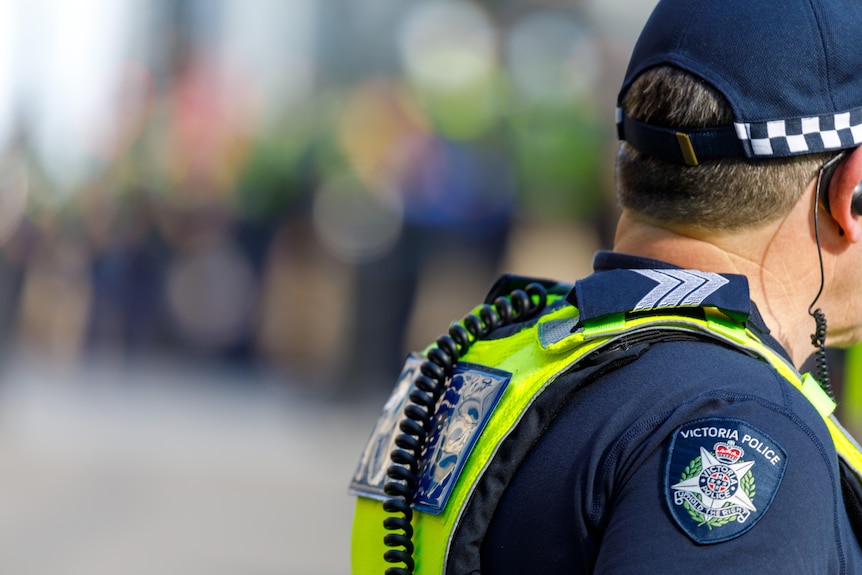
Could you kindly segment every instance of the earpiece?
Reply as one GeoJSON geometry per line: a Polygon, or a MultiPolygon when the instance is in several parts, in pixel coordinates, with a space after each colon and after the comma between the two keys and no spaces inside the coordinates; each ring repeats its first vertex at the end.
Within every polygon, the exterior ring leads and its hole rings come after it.
{"type": "Polygon", "coordinates": [[[862,214],[862,181],[860,181],[853,190],[853,194],[851,202],[851,206],[852,212],[856,215],[862,214]]]}
{"type": "MultiPolygon", "coordinates": [[[[826,162],[822,167],[818,177],[818,181],[820,200],[827,211],[830,211],[828,192],[830,182],[838,165],[847,155],[849,151],[844,151],[826,162]]],[[[862,214],[862,181],[860,181],[853,190],[853,195],[851,201],[851,208],[854,215],[858,215],[862,214]]]]}

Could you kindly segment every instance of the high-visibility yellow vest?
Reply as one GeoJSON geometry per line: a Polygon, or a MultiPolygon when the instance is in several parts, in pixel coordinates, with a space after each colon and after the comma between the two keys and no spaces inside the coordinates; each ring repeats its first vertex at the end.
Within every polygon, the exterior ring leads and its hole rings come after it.
{"type": "MultiPolygon", "coordinates": [[[[578,323],[578,310],[571,306],[565,306],[548,312],[528,327],[501,339],[476,341],[460,362],[465,364],[492,367],[490,378],[497,374],[509,380],[476,439],[457,476],[449,478],[452,483],[440,510],[424,511],[419,504],[412,517],[415,572],[427,575],[446,574],[454,535],[464,520],[464,512],[478,482],[504,440],[516,427],[530,407],[561,374],[569,372],[582,358],[594,351],[609,348],[621,337],[651,331],[695,334],[729,344],[765,361],[807,398],[823,418],[839,455],[858,476],[862,478],[862,454],[859,447],[834,417],[835,402],[812,376],[799,374],[793,365],[765,344],[743,324],[714,308],[703,308],[702,318],[665,313],[635,317],[618,314],[604,317],[571,331],[578,323]]],[[[352,539],[352,568],[355,575],[381,574],[395,565],[384,560],[384,537],[391,532],[384,527],[384,520],[391,516],[377,499],[356,489],[357,494],[352,539]]],[[[381,427],[392,428],[394,420],[381,418],[381,427]]],[[[385,436],[386,429],[378,429],[377,437],[385,436]]],[[[364,475],[372,475],[376,472],[365,468],[364,475]]],[[[376,474],[382,471],[378,460],[376,474]]]]}

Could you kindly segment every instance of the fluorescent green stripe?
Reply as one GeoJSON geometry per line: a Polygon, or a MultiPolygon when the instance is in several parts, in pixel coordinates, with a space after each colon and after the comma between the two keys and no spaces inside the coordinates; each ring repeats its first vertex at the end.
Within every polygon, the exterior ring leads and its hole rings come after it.
{"type": "Polygon", "coordinates": [[[626,329],[626,321],[625,314],[613,314],[587,322],[584,328],[584,337],[590,339],[620,333],[626,329]]]}
{"type": "Polygon", "coordinates": [[[811,404],[815,407],[822,417],[827,418],[833,413],[836,407],[836,403],[825,391],[816,379],[808,373],[802,375],[802,384],[800,389],[811,404]]]}

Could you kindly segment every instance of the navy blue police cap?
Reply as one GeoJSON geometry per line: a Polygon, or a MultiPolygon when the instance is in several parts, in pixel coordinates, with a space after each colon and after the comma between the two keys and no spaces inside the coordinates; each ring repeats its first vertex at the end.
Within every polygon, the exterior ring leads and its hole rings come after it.
{"type": "Polygon", "coordinates": [[[808,154],[855,147],[862,143],[862,0],[660,0],[648,20],[634,48],[618,100],[617,123],[619,137],[644,154],[666,161],[691,165],[719,158],[768,158],[808,154]],[[732,107],[734,119],[732,126],[680,130],[672,126],[649,125],[628,117],[620,103],[631,84],[644,70],[661,65],[671,65],[697,76],[723,94],[732,107]]]}

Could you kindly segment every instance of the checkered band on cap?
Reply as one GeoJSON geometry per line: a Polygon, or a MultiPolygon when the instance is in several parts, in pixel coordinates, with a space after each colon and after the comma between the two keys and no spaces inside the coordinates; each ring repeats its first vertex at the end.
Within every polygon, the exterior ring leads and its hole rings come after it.
{"type": "Polygon", "coordinates": [[[781,120],[758,123],[734,123],[736,132],[750,156],[764,157],[775,156],[786,156],[815,153],[852,147],[862,144],[862,108],[848,112],[788,120],[781,120]]]}

